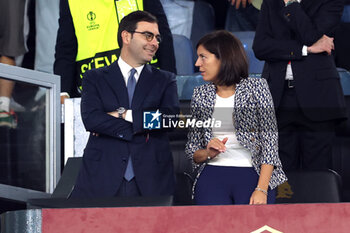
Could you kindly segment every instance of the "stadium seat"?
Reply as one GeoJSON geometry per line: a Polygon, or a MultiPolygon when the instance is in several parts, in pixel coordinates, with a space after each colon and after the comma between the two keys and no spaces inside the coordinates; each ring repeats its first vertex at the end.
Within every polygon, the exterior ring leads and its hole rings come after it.
{"type": "Polygon", "coordinates": [[[340,80],[345,99],[347,111],[347,115],[348,119],[337,126],[336,135],[339,136],[349,137],[350,139],[350,72],[344,69],[340,68],[338,68],[338,72],[340,77],[340,80]]]}
{"type": "Polygon", "coordinates": [[[141,206],[169,206],[173,205],[173,196],[160,196],[138,197],[113,197],[84,199],[76,198],[69,198],[72,191],[82,163],[82,157],[77,157],[73,158],[68,159],[62,175],[53,193],[50,198],[29,199],[27,203],[27,209],[38,208],[74,208],[97,207],[118,207],[141,206]]]}
{"type": "Polygon", "coordinates": [[[206,83],[203,79],[201,75],[197,74],[193,74],[195,75],[185,76],[177,76],[177,80],[178,90],[179,100],[191,100],[192,95],[195,87],[203,84],[206,83]]]}
{"type": "Polygon", "coordinates": [[[337,69],[339,74],[341,83],[343,90],[345,96],[350,96],[350,72],[344,69],[340,68],[337,69]]]}
{"type": "Polygon", "coordinates": [[[27,203],[27,208],[32,208],[32,206],[44,206],[48,203],[49,203],[54,199],[67,199],[71,196],[70,195],[73,190],[76,179],[78,176],[79,171],[82,163],[82,159],[81,157],[78,157],[74,158],[69,158],[63,170],[63,172],[60,178],[56,187],[50,197],[50,198],[29,199],[27,203]]]}
{"type": "Polygon", "coordinates": [[[247,54],[249,61],[249,73],[252,74],[258,74],[262,73],[264,62],[257,59],[252,49],[252,46],[255,34],[255,31],[241,31],[239,32],[232,32],[242,43],[247,54]]]}
{"type": "Polygon", "coordinates": [[[63,172],[57,185],[54,191],[51,196],[53,198],[69,198],[70,195],[72,191],[82,163],[82,157],[76,157],[74,158],[69,158],[64,168],[63,172]]]}
{"type": "Polygon", "coordinates": [[[348,119],[344,121],[337,125],[336,130],[336,136],[333,144],[332,163],[332,169],[336,171],[342,178],[343,182],[343,193],[342,195],[343,201],[350,201],[350,172],[349,168],[350,164],[350,156],[349,158],[350,150],[350,72],[344,69],[338,68],[338,74],[339,72],[340,79],[344,94],[347,111],[347,115],[348,119]]]}
{"type": "Polygon", "coordinates": [[[349,23],[350,21],[350,5],[345,5],[343,13],[341,20],[342,22],[346,22],[349,23]]]}
{"type": "Polygon", "coordinates": [[[331,170],[315,170],[313,171],[294,171],[286,172],[287,178],[288,176],[288,181],[278,187],[277,190],[276,203],[335,203],[341,201],[341,195],[340,191],[341,183],[341,178],[335,171],[331,170]]]}
{"type": "Polygon", "coordinates": [[[186,37],[182,35],[173,34],[173,40],[175,56],[177,73],[179,75],[190,75],[194,73],[194,59],[193,55],[194,53],[191,41],[186,37]]]}

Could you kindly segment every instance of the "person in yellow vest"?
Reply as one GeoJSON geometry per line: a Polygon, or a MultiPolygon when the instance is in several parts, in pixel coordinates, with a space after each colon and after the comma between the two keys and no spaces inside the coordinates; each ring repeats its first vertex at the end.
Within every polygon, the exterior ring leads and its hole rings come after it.
{"type": "Polygon", "coordinates": [[[161,69],[176,73],[175,61],[173,43],[172,37],[164,11],[159,0],[86,0],[82,1],[78,0],[60,0],[60,10],[59,27],[57,37],[54,68],[54,73],[61,76],[61,91],[64,97],[79,97],[81,90],[81,80],[84,73],[88,70],[108,66],[118,59],[120,52],[119,44],[116,41],[119,23],[123,17],[134,11],[141,10],[145,10],[156,16],[159,22],[159,30],[163,38],[162,44],[155,57],[150,63],[161,69]]]}

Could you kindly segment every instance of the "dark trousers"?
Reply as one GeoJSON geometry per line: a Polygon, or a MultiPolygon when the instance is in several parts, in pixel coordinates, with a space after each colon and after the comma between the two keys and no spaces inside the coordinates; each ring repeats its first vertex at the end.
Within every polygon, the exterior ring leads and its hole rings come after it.
{"type": "Polygon", "coordinates": [[[235,6],[230,6],[228,9],[228,14],[227,16],[231,18],[226,18],[226,27],[225,29],[231,32],[246,31],[255,31],[257,26],[260,11],[250,4],[247,4],[246,8],[241,7],[238,9],[235,8],[235,6]]]}
{"type": "Polygon", "coordinates": [[[277,118],[279,134],[279,154],[284,170],[297,170],[301,169],[305,170],[312,169],[324,169],[331,168],[332,143],[335,136],[335,121],[313,121],[307,118],[304,114],[298,103],[295,88],[289,88],[286,81],[284,93],[278,110],[277,111],[277,118]]]}
{"type": "MultiPolygon", "coordinates": [[[[220,205],[243,204],[249,204],[250,198],[257,185],[259,177],[253,167],[231,167],[207,165],[202,172],[197,182],[195,189],[195,203],[198,205],[220,205]]],[[[268,189],[267,203],[272,205],[275,201],[276,191],[268,189]]]]}
{"type": "Polygon", "coordinates": [[[141,196],[141,193],[138,186],[136,181],[135,178],[134,178],[129,181],[127,181],[124,177],[123,180],[115,196],[120,197],[130,197],[141,196]]]}

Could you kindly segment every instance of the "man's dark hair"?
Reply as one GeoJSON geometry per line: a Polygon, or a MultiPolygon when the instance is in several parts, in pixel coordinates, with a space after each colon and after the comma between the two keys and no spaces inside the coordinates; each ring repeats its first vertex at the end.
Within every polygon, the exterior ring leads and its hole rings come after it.
{"type": "Polygon", "coordinates": [[[156,17],[150,13],[146,11],[134,11],[126,16],[122,19],[119,25],[118,34],[118,38],[117,36],[119,47],[122,48],[123,44],[121,34],[124,30],[130,32],[131,32],[135,31],[137,27],[137,23],[143,21],[151,23],[158,23],[158,21],[156,17]]]}
{"type": "Polygon", "coordinates": [[[219,72],[217,76],[217,81],[214,83],[217,85],[223,85],[230,86],[236,84],[240,82],[242,78],[248,78],[248,59],[242,44],[233,34],[227,31],[223,30],[219,30],[210,33],[201,38],[197,44],[196,49],[201,45],[207,50],[211,53],[215,55],[217,59],[221,61],[219,72]]]}

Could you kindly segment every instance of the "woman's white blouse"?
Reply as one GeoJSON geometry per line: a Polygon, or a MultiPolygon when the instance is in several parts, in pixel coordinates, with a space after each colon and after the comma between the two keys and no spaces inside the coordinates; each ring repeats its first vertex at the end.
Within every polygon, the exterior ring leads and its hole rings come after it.
{"type": "Polygon", "coordinates": [[[237,140],[235,127],[234,127],[232,118],[233,114],[234,99],[235,95],[233,95],[227,98],[223,98],[216,94],[216,99],[212,117],[217,121],[221,121],[221,127],[213,127],[213,136],[218,139],[222,140],[227,136],[228,140],[225,145],[226,147],[226,151],[218,155],[207,163],[209,165],[224,166],[247,167],[252,167],[252,156],[250,151],[242,146],[237,140]]]}

